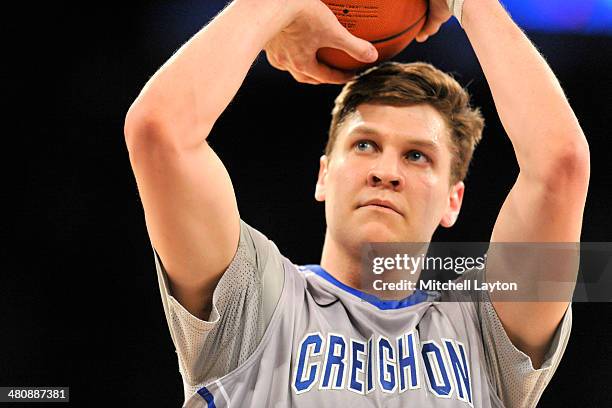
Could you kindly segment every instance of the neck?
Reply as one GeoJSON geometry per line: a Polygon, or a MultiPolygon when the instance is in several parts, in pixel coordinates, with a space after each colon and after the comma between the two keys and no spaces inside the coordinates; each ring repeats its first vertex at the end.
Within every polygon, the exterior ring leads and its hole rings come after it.
{"type": "Polygon", "coordinates": [[[336,279],[345,284],[356,289],[361,289],[362,283],[360,277],[360,248],[351,249],[340,245],[332,236],[328,230],[326,230],[320,265],[324,269],[336,279]]]}
{"type": "MultiPolygon", "coordinates": [[[[345,245],[341,245],[330,233],[328,228],[326,232],[320,264],[322,268],[330,274],[336,279],[346,285],[367,292],[371,292],[373,279],[380,279],[373,275],[367,276],[362,276],[362,269],[361,248],[358,246],[354,248],[345,245]]],[[[412,273],[401,269],[389,270],[379,277],[389,282],[399,281],[405,279],[411,280],[416,284],[420,276],[422,265],[418,263],[412,273]]],[[[400,299],[405,297],[412,293],[412,290],[387,291],[373,293],[378,297],[390,299],[400,299]]],[[[416,246],[408,246],[406,255],[416,258],[422,253],[427,253],[428,244],[421,243],[416,246]]]]}

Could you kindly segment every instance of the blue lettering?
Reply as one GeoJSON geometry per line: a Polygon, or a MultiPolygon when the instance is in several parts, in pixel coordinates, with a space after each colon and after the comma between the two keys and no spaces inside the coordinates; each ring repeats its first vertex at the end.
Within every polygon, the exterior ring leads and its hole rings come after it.
{"type": "Polygon", "coordinates": [[[367,393],[369,393],[374,390],[373,372],[374,372],[372,359],[373,357],[373,343],[374,341],[372,337],[368,340],[368,353],[367,376],[367,393]]]}
{"type": "Polygon", "coordinates": [[[461,400],[472,404],[472,393],[469,368],[463,344],[456,342],[457,346],[453,340],[444,340],[451,367],[454,373],[455,381],[457,387],[458,397],[461,400]],[[457,353],[457,348],[458,346],[459,353],[457,353]],[[460,354],[460,359],[458,354],[460,354]]]}
{"type": "Polygon", "coordinates": [[[379,373],[379,380],[382,390],[386,392],[393,392],[396,387],[395,365],[394,356],[394,351],[389,341],[385,337],[380,337],[378,343],[379,373]]]}
{"type": "Polygon", "coordinates": [[[358,374],[365,374],[364,366],[365,360],[360,358],[360,354],[365,356],[365,352],[366,344],[356,340],[351,340],[351,369],[349,385],[349,390],[362,394],[364,390],[364,385],[363,381],[359,379],[358,374]]]}
{"type": "Polygon", "coordinates": [[[421,351],[428,378],[431,391],[436,395],[442,397],[450,397],[452,393],[452,384],[448,375],[446,366],[439,346],[433,341],[429,341],[427,342],[423,342],[422,350],[421,351]],[[428,354],[432,354],[435,356],[433,366],[428,354]]]}
{"type": "Polygon", "coordinates": [[[328,348],[323,381],[320,388],[330,388],[330,380],[332,376],[332,371],[334,371],[334,384],[332,388],[338,389],[342,388],[343,384],[345,363],[346,356],[345,355],[346,343],[343,337],[338,335],[328,335],[328,348]],[[333,370],[335,366],[337,370],[333,370]],[[340,351],[336,352],[337,348],[340,351]]]}
{"type": "Polygon", "coordinates": [[[419,387],[418,363],[416,356],[415,337],[413,332],[409,332],[398,338],[397,345],[398,343],[398,364],[400,393],[406,391],[408,388],[415,389],[419,387]],[[410,383],[408,386],[406,382],[406,374],[407,370],[410,383]]]}
{"type": "Polygon", "coordinates": [[[299,348],[300,352],[295,376],[294,387],[298,394],[309,390],[317,380],[318,374],[318,367],[320,363],[317,362],[308,364],[309,357],[320,355],[323,341],[320,333],[314,333],[308,335],[301,343],[299,348]]]}

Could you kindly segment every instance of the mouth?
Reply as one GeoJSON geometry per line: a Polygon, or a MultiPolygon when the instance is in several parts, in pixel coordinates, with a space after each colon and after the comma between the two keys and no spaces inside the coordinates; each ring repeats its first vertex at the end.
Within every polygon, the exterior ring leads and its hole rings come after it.
{"type": "Polygon", "coordinates": [[[382,200],[371,200],[361,205],[357,208],[366,208],[378,211],[387,212],[393,213],[399,215],[403,215],[396,206],[392,203],[388,201],[382,200]]]}

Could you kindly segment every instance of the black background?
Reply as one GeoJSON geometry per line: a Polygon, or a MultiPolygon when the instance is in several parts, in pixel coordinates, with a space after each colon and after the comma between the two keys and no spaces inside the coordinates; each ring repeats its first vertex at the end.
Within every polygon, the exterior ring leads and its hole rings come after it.
{"type": "MultiPolygon", "coordinates": [[[[70,386],[72,406],[125,405],[179,406],[183,397],[178,366],[161,305],[150,244],[123,137],[123,121],[127,109],[149,77],[185,41],[221,9],[223,1],[133,2],[121,4],[95,3],[23,5],[21,10],[6,11],[4,31],[3,118],[2,159],[4,217],[0,295],[0,386],[70,386]]],[[[287,74],[270,68],[262,53],[233,102],[217,123],[209,140],[232,176],[242,218],[268,236],[295,263],[319,263],[325,227],[323,205],[313,200],[319,155],[323,150],[333,100],[340,87],[300,85],[287,74]]],[[[461,218],[453,229],[436,232],[436,241],[487,241],[498,211],[518,171],[511,146],[499,124],[489,90],[467,39],[455,23],[450,23],[425,44],[413,44],[395,59],[402,61],[425,60],[457,75],[486,115],[487,127],[470,172],[461,218]]],[[[591,153],[591,183],[584,220],[583,241],[610,241],[610,131],[612,37],[529,33],[559,78],[590,142],[591,153]]],[[[569,346],[557,372],[540,401],[540,407],[572,406],[591,407],[612,406],[609,392],[612,306],[601,304],[574,304],[574,321],[569,346]]]]}

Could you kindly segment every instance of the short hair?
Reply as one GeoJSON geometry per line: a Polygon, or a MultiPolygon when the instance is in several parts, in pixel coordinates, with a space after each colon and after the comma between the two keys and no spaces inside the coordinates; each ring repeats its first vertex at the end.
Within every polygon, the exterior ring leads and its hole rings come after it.
{"type": "Polygon", "coordinates": [[[482,135],[484,120],[479,109],[470,106],[470,97],[467,91],[450,75],[441,71],[429,64],[420,62],[411,63],[385,62],[363,72],[345,85],[335,101],[325,154],[329,157],[332,152],[340,128],[345,118],[356,110],[358,106],[365,103],[396,106],[408,106],[426,104],[436,109],[444,119],[450,132],[451,150],[453,157],[451,163],[450,180],[452,184],[465,179],[474,150],[482,135]]]}

